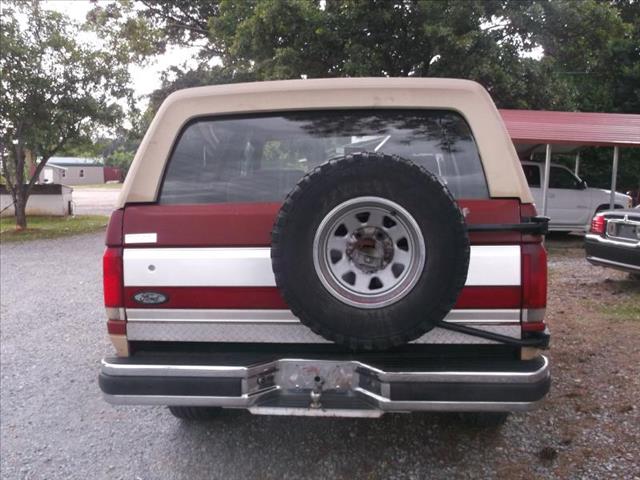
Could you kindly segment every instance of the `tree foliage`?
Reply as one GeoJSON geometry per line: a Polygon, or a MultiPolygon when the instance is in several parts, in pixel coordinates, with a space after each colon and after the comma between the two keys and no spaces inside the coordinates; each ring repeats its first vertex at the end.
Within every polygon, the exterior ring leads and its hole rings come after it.
{"type": "MultiPolygon", "coordinates": [[[[595,111],[640,113],[640,2],[636,0],[342,0],[177,0],[146,0],[136,3],[125,1],[95,7],[92,17],[100,30],[125,41],[141,56],[162,52],[171,44],[198,46],[200,64],[195,68],[175,67],[163,76],[161,88],[152,94],[147,121],[165,97],[174,90],[206,84],[307,77],[312,78],[348,76],[416,76],[469,78],[478,81],[488,89],[499,107],[508,108],[595,111]]],[[[621,163],[624,182],[631,183],[640,176],[640,162],[631,158],[621,163]]],[[[583,157],[585,165],[596,164],[602,154],[588,150],[583,157]]],[[[626,150],[622,157],[638,156],[637,150],[626,150]]],[[[604,169],[596,183],[607,184],[604,169]]]]}
{"type": "Polygon", "coordinates": [[[425,76],[469,78],[480,82],[490,91],[499,106],[509,108],[560,109],[633,112],[640,111],[640,2],[632,0],[407,0],[394,2],[386,0],[238,0],[198,1],[150,0],[137,3],[126,1],[95,7],[91,17],[102,31],[114,33],[120,41],[125,38],[140,55],[162,52],[170,44],[198,46],[201,65],[194,69],[181,69],[166,77],[161,90],[154,95],[154,101],[181,84],[191,85],[246,80],[263,80],[307,77],[312,78],[340,76],[425,76]],[[535,49],[543,49],[541,58],[526,56],[535,49]],[[212,58],[219,58],[223,66],[211,66],[212,58]],[[165,42],[153,42],[160,36],[165,42]]]}
{"type": "Polygon", "coordinates": [[[35,1],[31,3],[4,3],[2,9],[0,43],[2,47],[0,84],[2,92],[0,99],[0,151],[4,176],[13,198],[18,227],[26,227],[25,207],[30,191],[50,157],[54,155],[67,144],[93,132],[97,126],[111,126],[122,117],[122,108],[116,100],[130,98],[129,75],[123,58],[110,50],[84,45],[79,42],[80,29],[60,13],[45,10],[35,1]]]}
{"type": "Polygon", "coordinates": [[[579,1],[565,0],[537,0],[529,2],[508,2],[506,11],[511,21],[509,30],[523,39],[527,45],[540,45],[544,50],[544,59],[553,63],[553,74],[569,87],[576,108],[580,110],[636,113],[640,112],[640,2],[633,0],[583,0],[579,1]]]}

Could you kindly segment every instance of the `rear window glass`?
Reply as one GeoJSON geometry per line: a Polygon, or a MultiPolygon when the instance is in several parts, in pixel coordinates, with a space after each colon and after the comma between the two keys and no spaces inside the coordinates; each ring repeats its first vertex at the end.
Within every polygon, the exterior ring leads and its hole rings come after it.
{"type": "Polygon", "coordinates": [[[460,115],[447,111],[419,110],[350,110],[340,111],[291,112],[275,114],[200,119],[189,124],[181,134],[169,161],[159,200],[163,204],[248,202],[281,202],[304,174],[327,160],[356,152],[375,152],[401,156],[422,166],[442,179],[457,198],[488,198],[488,190],[477,148],[469,128],[460,115]]]}

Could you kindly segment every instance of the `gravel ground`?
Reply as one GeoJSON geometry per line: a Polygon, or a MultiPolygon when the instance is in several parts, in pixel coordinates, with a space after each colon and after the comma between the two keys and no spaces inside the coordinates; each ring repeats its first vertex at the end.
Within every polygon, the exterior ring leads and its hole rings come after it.
{"type": "Polygon", "coordinates": [[[99,263],[103,235],[86,235],[71,238],[1,246],[1,419],[0,423],[1,475],[2,479],[131,479],[264,478],[575,478],[640,478],[640,410],[636,403],[640,395],[640,321],[637,310],[640,299],[640,286],[621,273],[587,265],[575,241],[559,241],[551,244],[549,320],[554,335],[551,352],[554,380],[551,394],[540,410],[512,416],[500,430],[467,426],[446,415],[388,415],[377,420],[268,417],[231,413],[206,423],[182,423],[161,407],[112,407],[102,401],[96,381],[100,357],[111,352],[105,333],[101,295],[99,263]],[[615,313],[608,313],[614,305],[631,305],[615,313]]]}
{"type": "Polygon", "coordinates": [[[109,215],[115,207],[120,190],[120,188],[101,188],[75,187],[72,193],[73,207],[74,213],[78,215],[109,215]]]}

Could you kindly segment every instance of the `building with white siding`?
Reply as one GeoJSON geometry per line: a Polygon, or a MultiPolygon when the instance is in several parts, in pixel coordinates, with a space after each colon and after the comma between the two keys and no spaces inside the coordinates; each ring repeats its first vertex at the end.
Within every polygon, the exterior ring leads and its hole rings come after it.
{"type": "Polygon", "coordinates": [[[104,166],[99,160],[91,158],[69,157],[51,157],[44,168],[40,175],[39,182],[42,184],[60,184],[69,185],[98,184],[105,183],[105,177],[104,166]]]}

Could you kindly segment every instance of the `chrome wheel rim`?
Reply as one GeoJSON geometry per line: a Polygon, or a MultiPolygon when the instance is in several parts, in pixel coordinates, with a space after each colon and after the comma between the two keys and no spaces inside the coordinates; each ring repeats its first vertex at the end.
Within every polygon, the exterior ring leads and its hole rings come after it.
{"type": "Polygon", "coordinates": [[[315,270],[321,282],[330,293],[343,303],[361,308],[379,308],[390,305],[400,300],[412,290],[422,273],[426,260],[425,245],[422,233],[416,221],[403,207],[387,199],[367,196],[354,198],[342,203],[329,212],[321,222],[314,238],[313,253],[315,270]]]}

